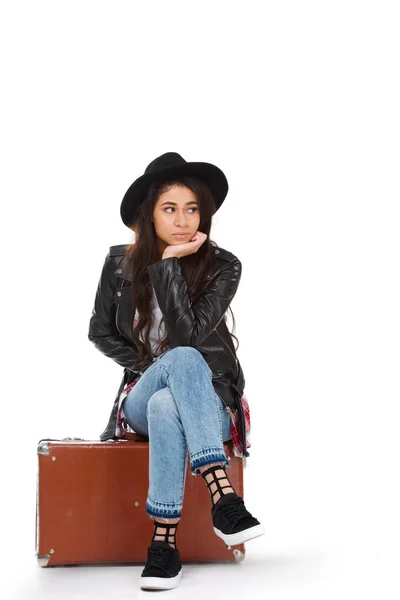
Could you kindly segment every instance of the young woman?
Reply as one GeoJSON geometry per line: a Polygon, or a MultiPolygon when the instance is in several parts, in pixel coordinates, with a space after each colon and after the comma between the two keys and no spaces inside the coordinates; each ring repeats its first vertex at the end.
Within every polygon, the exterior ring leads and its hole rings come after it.
{"type": "Polygon", "coordinates": [[[242,499],[231,486],[226,470],[229,465],[222,443],[232,439],[236,456],[248,457],[249,416],[248,405],[244,396],[244,377],[226,322],[226,313],[237,290],[241,275],[241,263],[235,255],[219,247],[209,239],[213,214],[221,207],[228,190],[227,178],[218,167],[205,162],[187,162],[177,153],[169,152],[155,159],[127,190],[120,208],[122,221],[135,233],[135,243],[111,247],[102,271],[89,328],[89,338],[100,351],[124,367],[124,376],[114,404],[108,424],[100,439],[118,438],[132,431],[149,438],[149,485],[146,512],[154,521],[153,535],[141,579],[141,589],[169,589],[177,586],[183,571],[175,537],[182,509],[188,455],[191,475],[201,474],[211,494],[212,506],[211,514],[215,533],[229,545],[242,543],[265,533],[261,524],[247,510],[242,499]]]}

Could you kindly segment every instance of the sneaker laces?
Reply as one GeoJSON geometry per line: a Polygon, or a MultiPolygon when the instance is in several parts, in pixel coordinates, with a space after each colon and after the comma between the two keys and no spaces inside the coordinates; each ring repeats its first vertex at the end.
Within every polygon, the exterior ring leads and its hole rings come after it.
{"type": "Polygon", "coordinates": [[[251,513],[245,508],[243,498],[238,497],[224,504],[219,507],[220,511],[231,521],[233,527],[240,522],[243,518],[252,517],[251,513]]]}
{"type": "Polygon", "coordinates": [[[171,554],[170,550],[166,548],[160,547],[149,547],[148,552],[148,561],[149,565],[157,567],[167,572],[167,568],[171,554]]]}

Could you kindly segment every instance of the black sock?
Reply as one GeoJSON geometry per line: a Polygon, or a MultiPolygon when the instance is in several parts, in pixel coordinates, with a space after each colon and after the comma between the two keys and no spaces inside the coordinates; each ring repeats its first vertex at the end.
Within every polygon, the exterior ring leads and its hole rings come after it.
{"type": "Polygon", "coordinates": [[[175,523],[169,523],[158,521],[154,518],[154,526],[152,542],[155,541],[164,541],[170,543],[171,547],[176,548],[176,532],[179,521],[175,523]]]}
{"type": "Polygon", "coordinates": [[[229,493],[236,493],[231,484],[226,474],[225,465],[214,465],[201,472],[201,474],[207,485],[211,495],[213,506],[217,503],[222,496],[229,493]]]}

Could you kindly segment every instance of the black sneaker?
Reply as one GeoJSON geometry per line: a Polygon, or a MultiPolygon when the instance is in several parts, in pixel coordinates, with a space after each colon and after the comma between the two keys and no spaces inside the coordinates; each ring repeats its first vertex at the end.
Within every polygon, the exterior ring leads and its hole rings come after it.
{"type": "Polygon", "coordinates": [[[141,589],[171,589],[177,587],[182,574],[182,567],[179,551],[171,547],[169,543],[164,541],[153,541],[148,549],[146,564],[140,578],[140,585],[141,589]]]}
{"type": "Polygon", "coordinates": [[[229,545],[239,544],[262,535],[266,532],[260,522],[249,513],[245,507],[243,499],[235,493],[227,493],[222,496],[211,510],[214,529],[216,535],[229,545]]]}

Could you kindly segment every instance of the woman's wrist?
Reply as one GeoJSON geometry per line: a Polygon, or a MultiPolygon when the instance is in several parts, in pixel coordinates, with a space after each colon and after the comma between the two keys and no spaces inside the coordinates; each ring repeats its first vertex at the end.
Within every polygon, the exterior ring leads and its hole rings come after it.
{"type": "Polygon", "coordinates": [[[173,257],[176,255],[170,254],[167,253],[166,255],[165,253],[162,255],[162,259],[173,257]]]}

